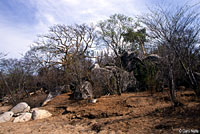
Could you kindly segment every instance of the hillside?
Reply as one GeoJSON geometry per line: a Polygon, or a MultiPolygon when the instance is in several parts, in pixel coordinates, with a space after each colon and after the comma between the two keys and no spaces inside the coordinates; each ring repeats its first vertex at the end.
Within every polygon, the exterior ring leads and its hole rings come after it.
{"type": "MultiPolygon", "coordinates": [[[[45,106],[41,108],[49,111],[54,115],[51,117],[46,119],[30,121],[25,123],[15,123],[9,122],[0,124],[0,133],[2,134],[11,133],[16,134],[27,133],[55,133],[53,134],[64,133],[74,134],[83,133],[103,133],[101,134],[110,133],[115,133],[119,134],[126,133],[135,134],[164,133],[179,133],[179,129],[199,129],[200,119],[200,106],[199,101],[196,100],[194,95],[192,91],[184,91],[182,94],[178,92],[178,99],[185,104],[184,106],[173,109],[171,106],[170,98],[168,97],[167,93],[157,93],[152,96],[147,92],[133,93],[125,93],[120,96],[116,95],[104,96],[98,99],[97,103],[88,103],[88,101],[84,100],[81,101],[69,100],[70,93],[63,94],[58,96],[45,106]]],[[[7,106],[3,106],[2,108],[7,106]]]]}

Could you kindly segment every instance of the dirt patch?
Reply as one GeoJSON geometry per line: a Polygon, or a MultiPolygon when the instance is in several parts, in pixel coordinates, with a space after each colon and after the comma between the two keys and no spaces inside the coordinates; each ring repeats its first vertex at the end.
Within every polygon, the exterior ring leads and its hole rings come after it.
{"type": "Polygon", "coordinates": [[[121,96],[116,95],[104,96],[98,99],[97,103],[90,103],[86,100],[79,101],[71,100],[69,99],[70,93],[58,96],[41,109],[49,110],[54,116],[46,119],[35,121],[30,121],[26,123],[14,123],[16,124],[10,122],[1,124],[0,127],[0,133],[120,133],[140,134],[159,133],[178,133],[178,129],[188,129],[186,128],[194,129],[198,129],[200,122],[200,105],[198,100],[192,94],[194,93],[191,91],[184,91],[177,97],[180,101],[184,103],[184,106],[178,107],[174,109],[171,105],[167,93],[157,93],[152,96],[148,92],[122,94],[121,96]]]}

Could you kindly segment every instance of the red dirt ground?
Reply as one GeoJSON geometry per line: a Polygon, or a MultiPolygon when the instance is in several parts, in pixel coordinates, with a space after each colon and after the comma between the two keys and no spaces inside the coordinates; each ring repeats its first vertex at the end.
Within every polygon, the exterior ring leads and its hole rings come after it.
{"type": "Polygon", "coordinates": [[[44,134],[48,133],[57,134],[61,133],[70,134],[85,134],[89,133],[114,134],[121,134],[125,133],[132,134],[178,134],[180,129],[191,130],[191,129],[200,131],[200,102],[195,97],[194,93],[191,91],[184,91],[181,95],[178,92],[178,100],[182,102],[185,105],[180,107],[175,108],[171,107],[170,99],[166,93],[155,93],[152,97],[149,92],[131,93],[125,93],[120,96],[116,95],[104,96],[98,99],[97,103],[90,103],[86,100],[79,101],[69,100],[69,93],[58,96],[45,106],[40,108],[48,110],[54,115],[51,117],[46,119],[30,121],[25,123],[15,123],[9,122],[0,124],[0,134],[13,133],[13,134],[30,133],[40,133],[44,134]]]}

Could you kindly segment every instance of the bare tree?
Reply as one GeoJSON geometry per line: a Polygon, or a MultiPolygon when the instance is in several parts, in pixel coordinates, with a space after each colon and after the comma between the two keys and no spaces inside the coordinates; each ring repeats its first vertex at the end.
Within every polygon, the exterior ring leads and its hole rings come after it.
{"type": "Polygon", "coordinates": [[[0,53],[0,60],[4,59],[7,54],[5,54],[1,52],[0,53]]]}
{"type": "Polygon", "coordinates": [[[193,56],[198,52],[198,46],[200,34],[200,21],[199,14],[196,9],[198,5],[192,6],[185,5],[185,6],[177,8],[176,9],[167,7],[167,9],[163,8],[164,7],[159,6],[153,10],[150,10],[150,13],[146,15],[141,17],[141,20],[149,30],[149,35],[153,40],[155,44],[163,46],[167,49],[168,53],[166,56],[168,60],[169,69],[171,82],[171,94],[174,103],[176,102],[174,92],[175,85],[174,84],[174,76],[173,70],[174,70],[173,66],[177,63],[174,63],[174,58],[178,59],[178,60],[185,72],[188,77],[193,88],[197,96],[200,96],[199,88],[197,84],[196,78],[194,76],[194,72],[192,66],[192,62],[194,62],[193,56]]]}
{"type": "Polygon", "coordinates": [[[94,26],[90,26],[85,24],[79,25],[75,24],[77,25],[72,26],[58,25],[51,27],[49,31],[49,34],[40,36],[39,40],[35,43],[39,46],[34,46],[39,50],[53,55],[50,62],[57,64],[61,64],[63,67],[68,65],[67,64],[76,56],[74,55],[85,56],[87,55],[89,50],[94,44],[94,43],[96,36],[95,32],[95,28],[94,26]]]}
{"type": "Polygon", "coordinates": [[[40,61],[39,63],[45,68],[50,71],[49,74],[51,74],[53,68],[61,68],[61,70],[65,72],[66,81],[75,81],[79,84],[80,84],[83,77],[88,75],[87,69],[90,65],[88,64],[91,64],[91,59],[89,59],[94,57],[91,54],[91,48],[94,46],[96,37],[95,27],[92,25],[88,25],[84,24],[80,25],[74,24],[76,25],[69,26],[61,25],[57,25],[50,28],[49,33],[45,35],[41,35],[36,43],[32,49],[33,50],[33,54],[36,60],[40,61]]]}

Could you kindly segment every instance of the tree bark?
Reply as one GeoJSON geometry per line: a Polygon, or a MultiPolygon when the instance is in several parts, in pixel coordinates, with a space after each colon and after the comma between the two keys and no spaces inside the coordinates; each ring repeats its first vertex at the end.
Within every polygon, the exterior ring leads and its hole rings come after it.
{"type": "Polygon", "coordinates": [[[174,106],[178,105],[175,103],[177,103],[175,93],[175,86],[174,81],[173,70],[172,65],[170,62],[169,73],[170,87],[170,97],[173,104],[174,106]]]}
{"type": "Polygon", "coordinates": [[[146,51],[144,46],[144,42],[142,42],[140,43],[141,49],[144,55],[146,55],[146,51]]]}
{"type": "Polygon", "coordinates": [[[180,106],[182,103],[181,103],[178,101],[177,101],[176,97],[175,88],[174,75],[173,70],[174,56],[171,60],[171,57],[168,57],[169,69],[169,73],[170,87],[170,97],[174,107],[180,106]]]}

